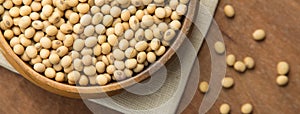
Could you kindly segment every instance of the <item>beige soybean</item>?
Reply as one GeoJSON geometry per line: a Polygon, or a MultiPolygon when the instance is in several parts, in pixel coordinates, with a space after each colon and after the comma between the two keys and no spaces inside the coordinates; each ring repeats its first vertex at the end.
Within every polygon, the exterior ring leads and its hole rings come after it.
{"type": "Polygon", "coordinates": [[[113,17],[110,15],[106,15],[103,17],[102,24],[107,27],[112,25],[113,21],[113,17]]]}
{"type": "Polygon", "coordinates": [[[44,73],[47,78],[55,78],[56,74],[56,71],[52,68],[46,68],[45,73],[44,73]]]}
{"type": "Polygon", "coordinates": [[[46,69],[45,65],[41,63],[36,63],[35,65],[34,63],[33,69],[38,72],[41,73],[45,71],[46,69]]]}
{"type": "Polygon", "coordinates": [[[88,37],[85,41],[85,46],[88,47],[94,47],[97,43],[98,39],[97,38],[92,36],[93,37],[88,37]]]}
{"type": "Polygon", "coordinates": [[[58,30],[55,26],[51,25],[47,27],[46,30],[46,34],[50,36],[55,36],[57,34],[58,30]]]}
{"type": "Polygon", "coordinates": [[[74,42],[73,46],[73,50],[77,51],[81,51],[84,47],[85,45],[85,41],[81,39],[76,39],[74,42]]]}
{"type": "Polygon", "coordinates": [[[132,39],[134,35],[134,31],[130,29],[129,29],[127,30],[126,30],[124,34],[124,38],[128,40],[132,39]]]}
{"type": "Polygon", "coordinates": [[[217,41],[214,45],[214,47],[215,51],[219,54],[223,54],[225,51],[225,47],[224,43],[220,42],[222,41],[217,41]]]}
{"type": "Polygon", "coordinates": [[[117,7],[118,6],[113,6],[110,10],[110,15],[116,18],[117,16],[118,18],[121,14],[121,8],[117,7]]]}
{"type": "Polygon", "coordinates": [[[96,67],[92,65],[90,66],[85,66],[83,70],[83,73],[89,76],[92,76],[96,74],[96,67]]]}
{"type": "Polygon", "coordinates": [[[173,20],[173,21],[169,23],[169,27],[174,30],[179,30],[181,27],[181,22],[177,20],[173,20]]]}
{"type": "Polygon", "coordinates": [[[120,48],[118,49],[125,50],[129,47],[129,42],[125,39],[121,39],[118,46],[120,48]]]}
{"type": "Polygon", "coordinates": [[[158,56],[162,56],[166,51],[166,50],[165,46],[160,46],[158,50],[155,50],[155,54],[158,56]]]}
{"type": "Polygon", "coordinates": [[[61,57],[65,56],[66,55],[67,55],[69,49],[65,46],[61,46],[56,49],[56,53],[61,57]]]}
{"type": "Polygon", "coordinates": [[[107,54],[110,53],[111,49],[111,47],[109,43],[104,43],[101,45],[102,49],[101,49],[103,54],[107,54]]]}
{"type": "Polygon", "coordinates": [[[50,53],[49,60],[51,63],[52,64],[58,64],[60,62],[60,58],[57,54],[53,53],[51,55],[50,53]]]}
{"type": "Polygon", "coordinates": [[[234,65],[234,69],[237,71],[243,73],[241,72],[245,72],[246,68],[246,65],[241,61],[237,61],[234,65]]]}
{"type": "Polygon", "coordinates": [[[95,13],[92,18],[92,23],[93,25],[97,25],[101,23],[100,22],[103,20],[103,14],[101,13],[95,13]]]}
{"type": "Polygon", "coordinates": [[[147,6],[147,10],[149,14],[153,14],[154,13],[156,8],[156,4],[150,4],[147,6]]]}
{"type": "Polygon", "coordinates": [[[62,41],[58,40],[53,40],[52,43],[52,49],[56,49],[62,46],[63,45],[62,41]]]}
{"type": "Polygon", "coordinates": [[[266,34],[264,30],[262,29],[258,29],[254,31],[252,35],[252,37],[255,39],[253,40],[261,41],[259,40],[264,40],[266,36],[266,34]]]}
{"type": "Polygon", "coordinates": [[[87,55],[92,55],[93,54],[93,50],[90,48],[85,47],[85,48],[82,49],[80,53],[82,56],[87,55]]]}
{"type": "Polygon", "coordinates": [[[80,24],[83,26],[86,26],[90,24],[92,20],[92,16],[88,14],[84,14],[86,15],[81,16],[80,20],[80,24]]]}
{"type": "Polygon", "coordinates": [[[20,9],[17,7],[12,7],[9,11],[10,16],[14,17],[18,17],[20,14],[20,9]]]}
{"type": "Polygon", "coordinates": [[[181,18],[178,14],[178,13],[174,11],[174,12],[171,13],[171,19],[174,20],[179,20],[181,18]]]}
{"type": "Polygon", "coordinates": [[[91,14],[93,14],[93,15],[100,12],[101,11],[100,7],[94,6],[92,6],[90,10],[91,14]]]}
{"type": "Polygon", "coordinates": [[[95,66],[98,73],[104,73],[106,69],[105,70],[106,66],[105,63],[100,61],[98,62],[97,62],[95,66]]]}
{"type": "Polygon", "coordinates": [[[148,47],[148,43],[145,41],[140,41],[136,43],[135,48],[137,51],[143,51],[147,49],[148,47]]]}
{"type": "MultiPolygon", "coordinates": [[[[77,70],[77,71],[82,71],[83,70],[83,67],[84,67],[82,63],[82,60],[78,59],[78,58],[74,59],[73,64],[72,64],[74,67],[75,70],[77,70]]],[[[74,58],[74,57],[73,57],[74,58]]]]}
{"type": "Polygon", "coordinates": [[[155,16],[159,18],[165,18],[166,13],[164,9],[165,8],[157,8],[155,11],[155,16]]]}
{"type": "Polygon", "coordinates": [[[125,58],[125,54],[122,50],[118,49],[116,49],[113,51],[113,55],[116,60],[123,60],[125,58]]]}
{"type": "Polygon", "coordinates": [[[40,18],[40,14],[36,12],[32,12],[29,16],[32,20],[38,20],[40,18]]]}
{"type": "Polygon", "coordinates": [[[22,45],[26,47],[32,44],[32,41],[31,40],[26,38],[27,37],[22,36],[21,38],[20,36],[20,41],[22,45]]]}
{"type": "Polygon", "coordinates": [[[87,86],[89,84],[89,80],[87,76],[83,75],[81,75],[78,82],[80,84],[78,85],[87,86]]]}
{"type": "Polygon", "coordinates": [[[249,69],[253,69],[255,65],[255,62],[253,58],[251,57],[245,57],[244,60],[244,62],[247,68],[249,69]]]}
{"type": "Polygon", "coordinates": [[[101,8],[101,12],[106,15],[108,15],[110,12],[111,6],[107,4],[103,5],[101,8]]]}
{"type": "Polygon", "coordinates": [[[15,53],[18,55],[22,55],[23,54],[25,50],[23,46],[21,44],[17,44],[14,46],[13,47],[14,54],[15,53]]]}
{"type": "Polygon", "coordinates": [[[51,48],[52,44],[50,39],[47,37],[42,37],[40,40],[40,42],[43,48],[47,48],[45,49],[51,48]]]}
{"type": "Polygon", "coordinates": [[[283,75],[281,75],[276,78],[276,82],[279,86],[283,86],[287,85],[289,80],[287,76],[283,75]]]}
{"type": "Polygon", "coordinates": [[[109,74],[113,74],[116,69],[114,65],[108,65],[106,68],[106,72],[109,74]]]}
{"type": "Polygon", "coordinates": [[[62,64],[58,64],[51,66],[53,67],[55,71],[60,71],[64,68],[60,65],[62,64]]]}
{"type": "Polygon", "coordinates": [[[13,47],[18,44],[20,44],[20,39],[17,37],[13,37],[10,41],[10,46],[13,47]]]}
{"type": "MultiPolygon", "coordinates": [[[[52,67],[52,65],[49,59],[45,59],[41,62],[47,67],[52,67]]],[[[29,58],[26,54],[23,55],[25,55],[29,58]]]]}
{"type": "Polygon", "coordinates": [[[95,29],[93,25],[89,25],[85,27],[83,34],[88,37],[93,35],[95,31],[95,29]]]}
{"type": "Polygon", "coordinates": [[[151,29],[147,29],[144,31],[145,35],[145,39],[150,40],[152,40],[154,37],[153,33],[151,29]]]}
{"type": "Polygon", "coordinates": [[[64,56],[61,60],[60,62],[61,66],[65,68],[70,66],[72,63],[72,57],[70,56],[64,56]]]}
{"type": "Polygon", "coordinates": [[[43,6],[42,10],[42,14],[47,17],[51,16],[51,15],[54,10],[54,8],[50,5],[47,5],[43,6]]]}
{"type": "Polygon", "coordinates": [[[79,22],[80,21],[80,17],[79,14],[75,13],[71,13],[69,17],[69,21],[71,24],[75,24],[79,22]]]}
{"type": "Polygon", "coordinates": [[[135,33],[135,38],[137,41],[141,41],[145,38],[144,37],[145,34],[143,29],[138,29],[135,33]]]}
{"type": "Polygon", "coordinates": [[[164,34],[165,33],[158,28],[155,28],[151,31],[153,31],[153,36],[160,39],[163,38],[164,34]]]}
{"type": "Polygon", "coordinates": [[[122,24],[121,23],[117,23],[115,26],[115,35],[120,36],[122,36],[124,32],[124,29],[122,24]]]}
{"type": "Polygon", "coordinates": [[[230,77],[225,77],[222,81],[222,86],[225,88],[231,88],[234,84],[234,79],[230,77]]]}
{"type": "Polygon", "coordinates": [[[55,77],[55,81],[59,82],[63,82],[65,79],[65,74],[61,72],[57,72],[55,77]]]}
{"type": "Polygon", "coordinates": [[[233,17],[234,17],[235,13],[235,11],[233,7],[234,6],[228,5],[227,4],[224,8],[224,12],[226,16],[230,18],[233,17]]]}
{"type": "Polygon", "coordinates": [[[241,106],[241,112],[244,114],[249,114],[253,111],[253,107],[252,104],[248,103],[244,104],[241,106]]]}
{"type": "MultiPolygon", "coordinates": [[[[28,54],[24,53],[21,55],[21,58],[22,60],[27,62],[31,60],[30,59],[27,55],[28,54]]],[[[42,60],[43,64],[45,63],[43,61],[42,60]]],[[[46,65],[47,64],[45,64],[45,65],[46,65]]]]}
{"type": "Polygon", "coordinates": [[[109,27],[111,28],[107,28],[106,33],[107,36],[111,35],[115,35],[115,31],[114,27],[109,27]]]}
{"type": "Polygon", "coordinates": [[[132,77],[133,73],[133,71],[127,68],[125,70],[124,68],[124,73],[127,78],[128,78],[132,77]]]}
{"type": "Polygon", "coordinates": [[[113,77],[118,81],[126,79],[126,76],[124,72],[120,70],[116,70],[115,72],[114,70],[113,77]]]}
{"type": "MultiPolygon", "coordinates": [[[[100,35],[103,35],[106,31],[106,29],[104,25],[100,24],[99,24],[95,26],[95,32],[100,35]]],[[[100,36],[99,35],[99,37],[100,37],[100,36]]]]}
{"type": "Polygon", "coordinates": [[[178,14],[179,15],[185,15],[187,11],[187,6],[184,4],[179,4],[176,9],[176,11],[178,14]]]}
{"type": "Polygon", "coordinates": [[[137,65],[137,60],[135,59],[127,59],[125,62],[125,64],[126,68],[130,69],[134,69],[137,65]]]}
{"type": "Polygon", "coordinates": [[[31,12],[32,11],[30,7],[31,6],[21,6],[20,8],[20,12],[19,12],[21,16],[28,16],[31,12]]]}
{"type": "Polygon", "coordinates": [[[82,63],[87,66],[91,65],[92,63],[92,56],[90,55],[84,55],[82,58],[82,63]]]}
{"type": "Polygon", "coordinates": [[[235,64],[236,60],[236,59],[235,55],[231,54],[226,57],[226,62],[228,66],[233,66],[235,64]]]}
{"type": "Polygon", "coordinates": [[[201,83],[200,81],[199,88],[200,92],[204,93],[208,92],[209,88],[209,86],[208,82],[204,81],[202,81],[201,83]]]}
{"type": "Polygon", "coordinates": [[[13,38],[14,36],[14,34],[12,30],[8,29],[9,30],[5,30],[3,34],[4,37],[9,40],[13,38]]]}
{"type": "Polygon", "coordinates": [[[137,45],[137,40],[133,39],[132,38],[129,42],[129,44],[131,47],[135,47],[136,43],[137,45]]]}
{"type": "Polygon", "coordinates": [[[136,68],[133,69],[134,72],[137,73],[141,72],[144,68],[144,64],[137,64],[136,68]]]}
{"type": "Polygon", "coordinates": [[[31,25],[31,18],[28,16],[24,16],[22,17],[21,17],[18,23],[19,27],[22,28],[26,28],[31,25]]]}
{"type": "Polygon", "coordinates": [[[74,71],[70,72],[67,76],[67,79],[70,81],[75,82],[79,80],[80,76],[80,72],[76,71],[74,71]]]}
{"type": "Polygon", "coordinates": [[[96,76],[96,83],[100,85],[101,86],[103,86],[107,84],[108,82],[107,78],[103,75],[100,75],[96,76]]]}
{"type": "Polygon", "coordinates": [[[169,41],[173,39],[176,35],[175,31],[172,29],[168,29],[164,34],[164,35],[163,39],[167,41],[169,41]]]}
{"type": "Polygon", "coordinates": [[[113,35],[109,35],[107,39],[108,43],[112,46],[117,46],[118,44],[118,40],[117,36],[113,35]]]}
{"type": "Polygon", "coordinates": [[[50,51],[47,49],[41,49],[39,53],[40,57],[43,59],[45,59],[49,57],[50,55],[50,51]]]}
{"type": "Polygon", "coordinates": [[[156,50],[160,48],[161,43],[159,39],[155,38],[156,39],[151,40],[150,45],[148,46],[150,46],[152,50],[156,50]]]}
{"type": "Polygon", "coordinates": [[[63,69],[63,70],[65,73],[69,73],[73,71],[74,70],[74,66],[72,65],[70,65],[70,66],[63,69]]]}
{"type": "Polygon", "coordinates": [[[19,27],[13,27],[12,30],[14,35],[20,35],[21,33],[21,31],[19,27]]]}
{"type": "Polygon", "coordinates": [[[147,55],[147,61],[150,63],[154,63],[156,60],[156,56],[154,52],[148,52],[147,55]]]}
{"type": "Polygon", "coordinates": [[[42,22],[38,20],[34,21],[33,20],[32,24],[31,24],[34,29],[40,30],[44,28],[44,26],[42,22]]]}
{"type": "Polygon", "coordinates": [[[132,58],[136,56],[137,55],[137,51],[133,48],[131,47],[125,50],[125,56],[128,58],[132,58]]]}
{"type": "Polygon", "coordinates": [[[90,8],[89,4],[85,3],[80,3],[77,5],[77,9],[79,13],[84,14],[88,13],[88,12],[90,8]]]}
{"type": "Polygon", "coordinates": [[[38,52],[36,48],[37,47],[32,46],[28,46],[25,51],[28,56],[28,57],[33,58],[35,58],[37,56],[38,52]]]}
{"type": "Polygon", "coordinates": [[[100,45],[98,44],[93,48],[93,52],[94,56],[100,56],[101,55],[102,49],[100,45]]]}
{"type": "Polygon", "coordinates": [[[129,20],[129,24],[131,29],[134,30],[140,29],[139,28],[139,23],[140,23],[137,17],[135,16],[131,16],[129,20]]]}
{"type": "MultiPolygon", "coordinates": [[[[49,22],[54,24],[58,24],[61,20],[61,15],[57,12],[53,12],[52,14],[48,19],[49,22]]],[[[69,23],[71,20],[72,19],[69,19],[69,23]]],[[[77,19],[75,17],[72,18],[77,19]]]]}
{"type": "MultiPolygon", "coordinates": [[[[4,15],[2,18],[2,22],[6,28],[7,27],[10,28],[14,23],[13,19],[11,19],[13,18],[8,15],[4,15]]],[[[23,21],[23,23],[26,23],[26,25],[31,22],[29,17],[28,16],[20,19],[24,20],[23,21]]]]}
{"type": "Polygon", "coordinates": [[[126,9],[122,11],[121,14],[121,19],[124,21],[128,21],[130,17],[130,15],[131,15],[129,10],[126,9]]]}
{"type": "Polygon", "coordinates": [[[225,103],[221,105],[219,109],[219,112],[222,114],[229,114],[231,109],[229,104],[225,103]]]}
{"type": "Polygon", "coordinates": [[[69,47],[71,47],[72,46],[74,41],[74,37],[71,35],[66,35],[64,41],[63,42],[64,46],[69,47]]]}
{"type": "Polygon", "coordinates": [[[289,69],[289,64],[287,62],[283,61],[282,61],[278,63],[277,66],[277,73],[281,75],[284,75],[288,73],[290,68],[289,69]]]}
{"type": "Polygon", "coordinates": [[[62,24],[60,27],[60,31],[63,33],[68,34],[73,32],[73,28],[71,24],[62,24]]]}
{"type": "Polygon", "coordinates": [[[140,64],[145,62],[147,58],[147,54],[144,52],[139,52],[137,55],[137,62],[140,63],[140,64]]]}

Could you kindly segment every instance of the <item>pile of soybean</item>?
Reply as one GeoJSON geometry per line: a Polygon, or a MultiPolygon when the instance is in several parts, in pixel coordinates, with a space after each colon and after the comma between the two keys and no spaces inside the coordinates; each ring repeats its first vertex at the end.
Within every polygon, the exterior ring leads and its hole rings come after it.
{"type": "Polygon", "coordinates": [[[180,30],[182,18],[186,13],[189,0],[0,0],[0,10],[1,18],[0,27],[5,38],[9,43],[14,52],[25,62],[29,64],[35,71],[47,77],[56,81],[73,85],[77,84],[82,86],[91,85],[105,85],[114,81],[120,81],[131,77],[139,73],[165,53],[176,36],[176,33],[180,30]]]}

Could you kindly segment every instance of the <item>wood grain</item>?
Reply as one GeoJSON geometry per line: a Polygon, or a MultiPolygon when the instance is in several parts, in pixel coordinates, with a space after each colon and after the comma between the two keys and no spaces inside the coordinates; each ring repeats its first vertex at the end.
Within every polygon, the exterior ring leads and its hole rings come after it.
{"type": "MultiPolygon", "coordinates": [[[[300,33],[300,13],[300,1],[296,0],[287,0],[283,1],[269,0],[220,0],[215,17],[222,33],[225,41],[228,54],[235,54],[240,61],[246,56],[250,56],[255,59],[257,64],[255,69],[247,71],[243,74],[235,72],[232,68],[227,68],[227,76],[232,76],[235,80],[235,86],[231,89],[222,90],[220,95],[217,101],[208,113],[213,114],[219,113],[219,106],[223,103],[229,103],[232,108],[232,114],[240,113],[240,106],[244,103],[251,102],[254,107],[254,114],[297,114],[300,110],[300,97],[298,94],[300,92],[300,60],[298,56],[300,53],[298,46],[300,33]],[[291,70],[288,76],[290,80],[289,85],[285,87],[278,87],[275,82],[276,76],[276,64],[282,60],[287,61],[291,66],[291,70]],[[260,28],[265,29],[267,33],[267,39],[261,42],[257,42],[251,39],[251,35],[254,30],[260,28]],[[233,5],[236,11],[236,16],[232,19],[226,18],[223,12],[223,7],[227,4],[233,5]]],[[[20,112],[29,113],[91,113],[81,100],[69,99],[50,93],[39,88],[17,75],[1,68],[0,69],[1,74],[0,87],[2,91],[0,95],[0,113],[7,113],[9,112],[16,113],[20,112]]],[[[209,80],[210,72],[210,59],[207,45],[205,43],[199,54],[201,76],[200,80],[209,80]]],[[[198,111],[203,95],[197,91],[192,101],[183,113],[188,114],[194,114],[198,111]]],[[[108,111],[108,113],[118,113],[100,106],[96,107],[103,112],[108,111]]]]}

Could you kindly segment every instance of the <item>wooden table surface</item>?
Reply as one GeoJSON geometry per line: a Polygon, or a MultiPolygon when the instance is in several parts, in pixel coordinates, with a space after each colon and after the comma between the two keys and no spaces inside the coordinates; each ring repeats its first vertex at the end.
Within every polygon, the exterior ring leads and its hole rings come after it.
{"type": "MultiPolygon", "coordinates": [[[[244,73],[237,73],[232,68],[228,67],[226,76],[234,77],[235,83],[233,89],[223,89],[220,94],[216,102],[208,113],[215,114],[219,112],[219,107],[222,103],[226,103],[230,104],[232,110],[232,114],[240,113],[240,106],[244,103],[251,103],[254,107],[254,114],[295,114],[300,111],[300,80],[300,60],[297,55],[300,55],[300,49],[298,46],[300,42],[300,20],[300,0],[221,0],[216,11],[215,19],[218,24],[223,35],[227,50],[227,54],[235,54],[238,60],[242,60],[245,56],[250,56],[254,58],[256,62],[256,67],[252,70],[248,70],[244,73]],[[291,70],[288,76],[290,80],[288,86],[284,87],[277,86],[275,82],[277,74],[276,71],[276,66],[279,61],[286,61],[291,65],[291,70]],[[263,28],[267,33],[267,38],[263,41],[257,42],[250,38],[252,33],[257,28],[263,28]],[[229,19],[224,16],[223,8],[226,4],[230,4],[234,6],[237,15],[233,19],[229,19]]],[[[90,109],[101,112],[107,111],[110,113],[118,113],[114,111],[103,107],[99,107],[95,104],[91,104],[88,109],[81,100],[66,98],[50,93],[37,87],[21,77],[3,68],[0,68],[1,77],[0,84],[0,113],[29,113],[33,114],[42,113],[67,113],[74,114],[91,113],[90,109]]],[[[209,81],[210,73],[210,60],[208,47],[205,42],[199,54],[201,76],[200,80],[209,81]]],[[[197,113],[203,96],[198,90],[190,104],[183,112],[187,114],[197,113]]]]}

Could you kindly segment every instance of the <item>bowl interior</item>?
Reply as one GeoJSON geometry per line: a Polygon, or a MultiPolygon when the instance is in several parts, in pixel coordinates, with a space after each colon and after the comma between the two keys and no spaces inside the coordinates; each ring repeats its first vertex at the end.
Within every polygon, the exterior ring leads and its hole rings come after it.
{"type": "Polygon", "coordinates": [[[29,65],[24,62],[14,53],[12,49],[8,43],[5,39],[1,31],[0,32],[0,50],[11,65],[24,77],[33,83],[51,92],[64,96],[74,98],[99,98],[114,95],[120,92],[124,88],[131,86],[142,81],[146,79],[150,76],[148,72],[154,72],[158,70],[163,65],[173,56],[176,50],[180,47],[189,31],[191,27],[193,18],[195,17],[199,0],[190,0],[188,7],[188,11],[184,19],[181,29],[174,41],[164,55],[161,57],[154,63],[146,69],[137,75],[122,81],[113,83],[109,83],[108,85],[102,86],[90,86],[84,87],[78,86],[74,86],[57,82],[53,80],[49,79],[42,75],[34,71],[29,65]]]}

